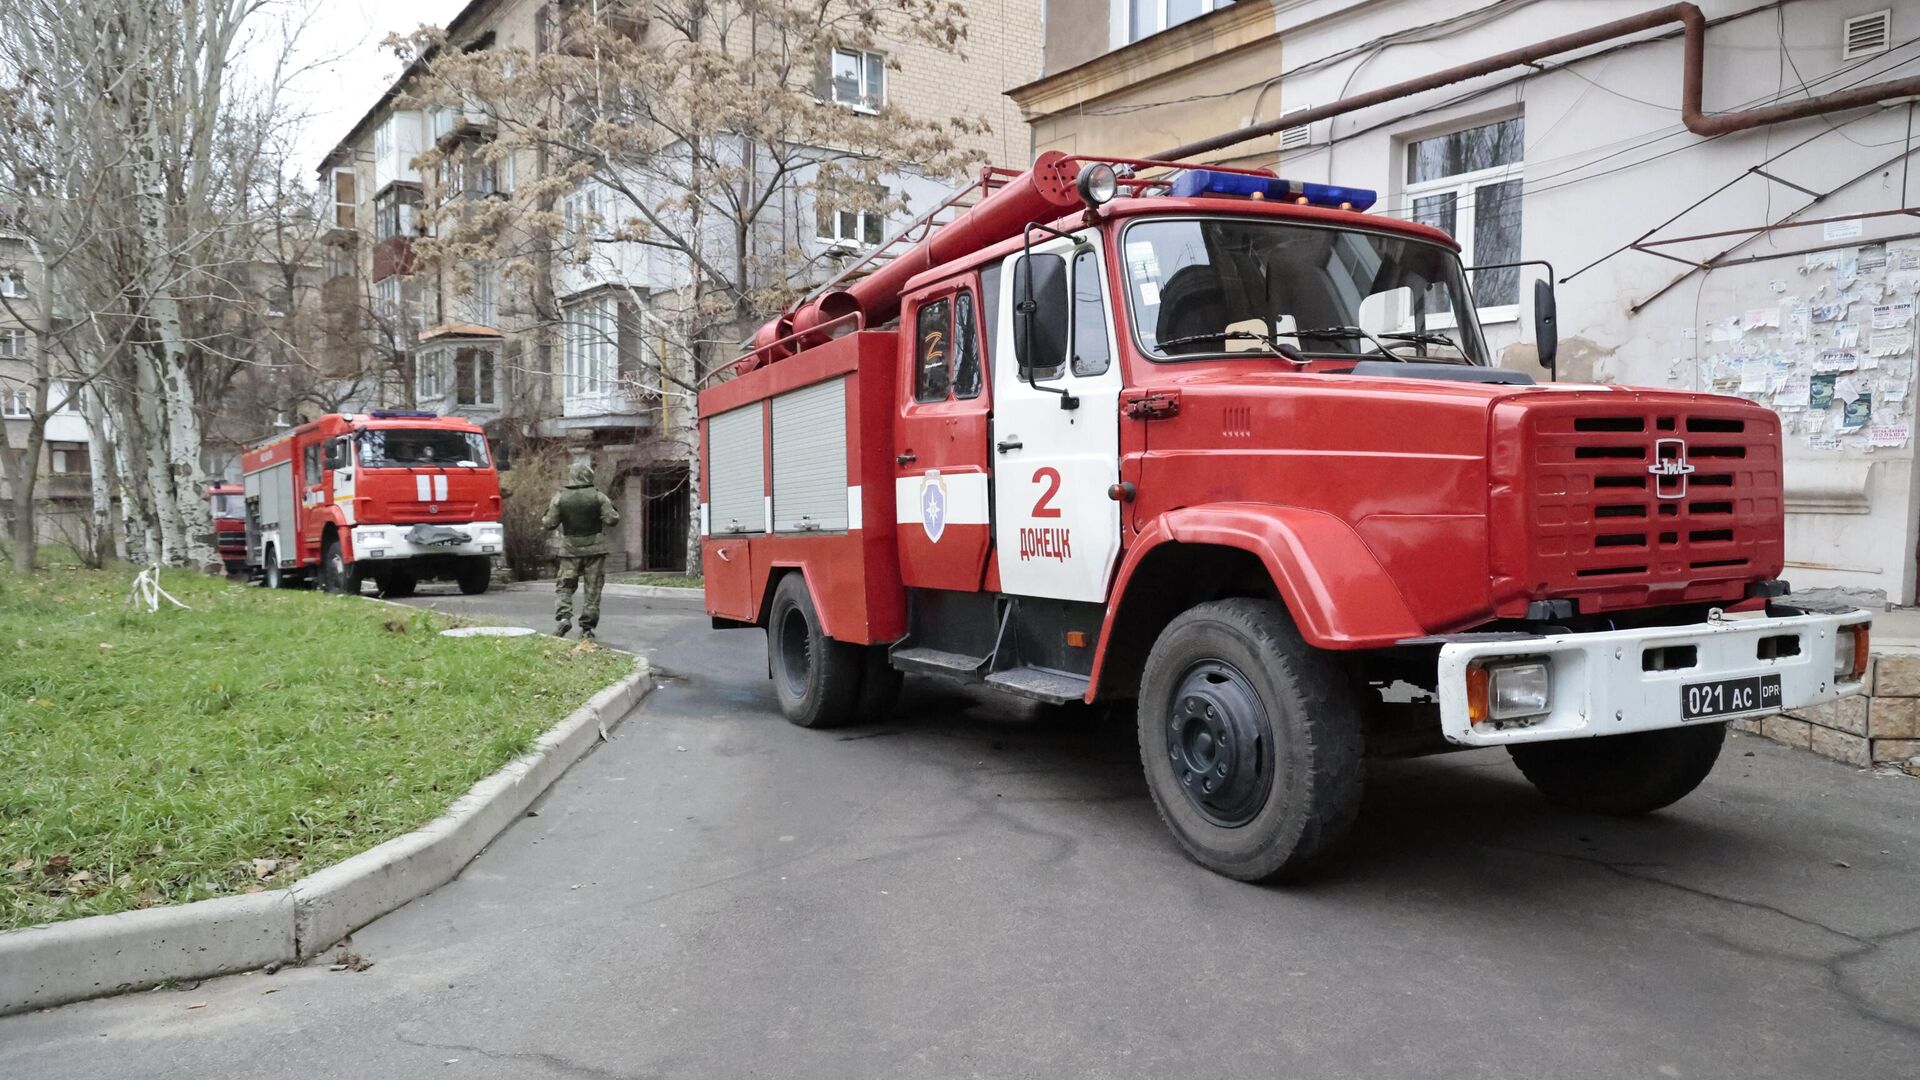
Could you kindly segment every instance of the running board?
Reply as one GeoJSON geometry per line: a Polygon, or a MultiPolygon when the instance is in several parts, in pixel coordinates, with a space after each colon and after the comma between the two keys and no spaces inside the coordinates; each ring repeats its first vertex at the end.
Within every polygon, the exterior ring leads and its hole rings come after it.
{"type": "Polygon", "coordinates": [[[896,648],[890,650],[889,657],[892,666],[904,672],[930,674],[964,679],[970,681],[977,680],[988,662],[989,657],[979,657],[925,647],[896,648]]]}
{"type": "Polygon", "coordinates": [[[985,678],[985,684],[1022,697],[1053,704],[1064,704],[1084,700],[1090,682],[1087,677],[1048,669],[1033,667],[1021,667],[994,673],[985,678]]]}

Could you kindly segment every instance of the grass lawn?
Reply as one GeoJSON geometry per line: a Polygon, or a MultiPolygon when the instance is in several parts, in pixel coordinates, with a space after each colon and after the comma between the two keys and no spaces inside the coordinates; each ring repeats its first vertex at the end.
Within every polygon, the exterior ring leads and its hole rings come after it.
{"type": "Polygon", "coordinates": [[[0,929],[277,887],[428,822],[479,779],[528,749],[536,737],[596,692],[631,670],[629,657],[546,637],[453,639],[436,634],[455,620],[366,601],[309,592],[272,592],[177,571],[164,573],[162,585],[194,609],[136,613],[124,606],[133,571],[60,568],[24,578],[0,569],[0,929]]]}
{"type": "Polygon", "coordinates": [[[692,588],[703,588],[703,576],[665,573],[637,572],[621,572],[608,575],[608,581],[628,584],[669,587],[692,588]]]}

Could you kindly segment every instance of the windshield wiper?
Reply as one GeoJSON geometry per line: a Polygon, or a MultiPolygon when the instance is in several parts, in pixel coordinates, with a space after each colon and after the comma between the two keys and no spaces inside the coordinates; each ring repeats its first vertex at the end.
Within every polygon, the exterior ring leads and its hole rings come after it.
{"type": "Polygon", "coordinates": [[[1306,357],[1293,347],[1273,340],[1264,335],[1244,330],[1224,330],[1216,332],[1187,335],[1155,343],[1155,350],[1163,352],[1173,346],[1205,341],[1246,340],[1259,342],[1272,352],[1297,365],[1308,363],[1306,357]]]}
{"type": "MultiPolygon", "coordinates": [[[[1304,340],[1308,339],[1333,340],[1363,337],[1374,344],[1380,354],[1390,359],[1402,362],[1409,362],[1407,358],[1396,353],[1379,337],[1359,326],[1341,325],[1321,328],[1299,329],[1284,332],[1285,335],[1304,340]]],[[[1397,335],[1386,335],[1392,337],[1397,335]]]]}

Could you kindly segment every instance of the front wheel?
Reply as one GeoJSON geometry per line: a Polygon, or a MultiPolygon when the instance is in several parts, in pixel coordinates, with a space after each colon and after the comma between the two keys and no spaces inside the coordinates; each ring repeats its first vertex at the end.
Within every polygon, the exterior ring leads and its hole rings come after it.
{"type": "Polygon", "coordinates": [[[491,583],[492,569],[490,560],[483,556],[473,556],[466,559],[457,571],[456,578],[460,591],[467,595],[485,594],[491,583]]]}
{"type": "Polygon", "coordinates": [[[337,537],[328,540],[324,546],[320,580],[324,592],[353,595],[359,592],[359,580],[355,569],[345,562],[340,542],[337,537]]]}
{"type": "Polygon", "coordinates": [[[856,718],[865,658],[860,647],[833,640],[825,635],[802,574],[796,572],[785,575],[775,590],[767,629],[771,671],[783,715],[792,723],[809,729],[841,726],[856,718]]]}
{"type": "Polygon", "coordinates": [[[1710,774],[1724,741],[1726,724],[1713,724],[1576,740],[1509,745],[1509,755],[1525,777],[1549,800],[1574,810],[1620,816],[1640,815],[1664,808],[1690,793],[1710,774]]]}
{"type": "Polygon", "coordinates": [[[1146,661],[1138,706],[1138,741],[1150,792],[1163,820],[1190,857],[1208,869],[1238,880],[1258,882],[1297,878],[1323,860],[1345,836],[1357,815],[1363,784],[1363,741],[1360,709],[1334,660],[1307,645],[1280,604],[1250,599],[1231,599],[1202,604],[1176,617],[1160,635],[1146,661]]]}

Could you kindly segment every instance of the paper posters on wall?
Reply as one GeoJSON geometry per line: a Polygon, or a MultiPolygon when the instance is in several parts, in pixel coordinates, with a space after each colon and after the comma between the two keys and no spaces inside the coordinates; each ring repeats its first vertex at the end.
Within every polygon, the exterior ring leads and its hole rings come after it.
{"type": "Polygon", "coordinates": [[[1780,312],[1778,306],[1750,309],[1743,316],[1741,322],[1741,329],[1749,331],[1760,328],[1772,328],[1780,326],[1780,312]]]}
{"type": "Polygon", "coordinates": [[[1860,324],[1849,322],[1836,324],[1834,331],[1833,342],[1835,347],[1843,349],[1853,349],[1858,347],[1860,340],[1860,324]]]}
{"type": "Polygon", "coordinates": [[[1885,269],[1888,264],[1888,256],[1884,247],[1876,246],[1869,246],[1861,249],[1857,262],[1858,268],[1861,273],[1876,273],[1885,269]]]}
{"type": "Polygon", "coordinates": [[[1911,435],[1911,425],[1903,420],[1887,421],[1876,419],[1870,426],[1868,440],[1871,446],[1879,448],[1897,448],[1905,446],[1911,435]]]}
{"type": "Polygon", "coordinates": [[[1812,376],[1807,371],[1788,371],[1775,388],[1775,395],[1779,403],[1779,409],[1808,407],[1812,376]]]}
{"type": "Polygon", "coordinates": [[[1871,394],[1863,387],[1858,387],[1854,396],[1850,397],[1841,396],[1841,392],[1836,387],[1836,395],[1842,402],[1842,411],[1839,423],[1839,431],[1844,432],[1855,432],[1863,430],[1868,424],[1871,418],[1871,394]]]}
{"type": "Polygon", "coordinates": [[[1807,401],[1808,408],[1813,411],[1824,411],[1832,405],[1835,394],[1837,374],[1832,373],[1811,375],[1809,382],[1809,395],[1807,401]]]}
{"type": "Polygon", "coordinates": [[[1859,237],[1863,235],[1864,229],[1864,223],[1858,218],[1846,220],[1830,221],[1823,224],[1823,238],[1828,241],[1840,241],[1859,237]]]}
{"type": "Polygon", "coordinates": [[[1914,344],[1913,332],[1911,328],[1874,330],[1869,346],[1869,353],[1876,357],[1888,357],[1901,356],[1911,352],[1914,344]]]}
{"type": "Polygon", "coordinates": [[[1872,328],[1876,330],[1903,327],[1912,322],[1914,315],[1914,305],[1910,300],[1875,306],[1872,310],[1872,328]]]}
{"type": "Polygon", "coordinates": [[[1811,309],[1811,320],[1816,323],[1827,323],[1838,322],[1845,319],[1850,303],[1846,301],[1837,300],[1830,302],[1814,304],[1811,309]]]}
{"type": "Polygon", "coordinates": [[[1856,370],[1858,366],[1858,356],[1854,351],[1843,349],[1827,349],[1816,355],[1813,362],[1813,370],[1817,372],[1835,372],[1856,370]]]}
{"type": "Polygon", "coordinates": [[[1896,270],[1920,270],[1920,246],[1910,242],[1890,242],[1887,246],[1890,266],[1896,270]]]}
{"type": "Polygon", "coordinates": [[[1748,357],[1741,360],[1738,391],[1744,394],[1755,393],[1765,393],[1768,388],[1773,366],[1769,359],[1760,357],[1748,357]]]}
{"type": "Polygon", "coordinates": [[[1838,250],[1809,253],[1805,256],[1802,273],[1806,273],[1818,270],[1832,270],[1838,267],[1841,256],[1838,250]]]}

